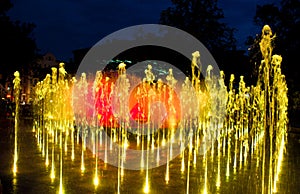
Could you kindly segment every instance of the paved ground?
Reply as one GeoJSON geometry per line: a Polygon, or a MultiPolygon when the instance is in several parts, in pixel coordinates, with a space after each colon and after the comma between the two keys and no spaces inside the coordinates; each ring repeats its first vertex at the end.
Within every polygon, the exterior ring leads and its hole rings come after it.
{"type": "MultiPolygon", "coordinates": [[[[49,168],[45,168],[45,161],[37,147],[36,140],[31,130],[30,124],[22,122],[20,126],[19,154],[20,152],[18,167],[19,171],[16,177],[12,176],[13,146],[14,135],[13,132],[13,122],[9,120],[0,119],[0,178],[3,189],[3,194],[34,193],[57,193],[59,182],[58,178],[53,182],[50,181],[49,174],[49,168]]],[[[90,153],[86,154],[86,165],[87,170],[84,175],[80,173],[80,157],[75,158],[75,161],[71,162],[70,157],[70,153],[65,153],[64,170],[64,181],[66,193],[115,193],[117,190],[117,168],[109,166],[105,168],[103,162],[99,163],[100,172],[101,182],[99,188],[95,189],[92,183],[93,177],[94,159],[90,153]]],[[[212,193],[241,193],[245,194],[249,193],[261,193],[260,186],[260,172],[254,169],[251,161],[247,167],[240,170],[235,176],[230,176],[229,180],[225,178],[225,165],[221,165],[221,189],[216,189],[215,185],[217,170],[217,163],[208,163],[208,190],[212,193]]],[[[282,166],[282,172],[279,178],[278,189],[278,193],[300,193],[300,186],[299,182],[300,172],[300,128],[294,127],[289,130],[288,140],[282,166]]],[[[151,187],[151,193],[185,193],[186,189],[186,175],[180,173],[180,160],[176,159],[171,162],[170,178],[170,182],[167,186],[164,181],[165,166],[160,167],[150,171],[151,187]]],[[[122,181],[121,193],[141,193],[143,188],[145,172],[133,171],[125,171],[125,177],[122,181]]],[[[203,172],[204,166],[197,166],[198,170],[191,168],[190,181],[190,193],[202,193],[204,178],[203,172]]],[[[80,145],[75,148],[76,156],[80,155],[80,145]]],[[[54,157],[58,158],[58,152],[54,157]]]]}

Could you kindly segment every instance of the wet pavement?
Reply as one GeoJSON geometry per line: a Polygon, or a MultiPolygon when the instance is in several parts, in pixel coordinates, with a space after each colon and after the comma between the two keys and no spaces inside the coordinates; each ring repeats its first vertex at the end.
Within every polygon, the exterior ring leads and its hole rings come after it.
{"type": "MultiPolygon", "coordinates": [[[[3,194],[32,193],[58,193],[59,189],[59,173],[56,171],[56,178],[51,182],[50,175],[51,164],[46,168],[45,161],[39,148],[31,126],[30,121],[22,121],[19,130],[19,148],[18,173],[14,176],[12,172],[14,144],[13,121],[2,119],[0,127],[0,178],[2,185],[3,194]]],[[[198,156],[196,165],[191,165],[189,179],[189,193],[203,193],[205,186],[205,170],[207,167],[207,182],[206,187],[207,193],[261,193],[262,174],[261,169],[256,167],[257,159],[255,155],[249,156],[247,162],[239,163],[235,173],[232,166],[233,160],[230,163],[230,176],[226,176],[226,157],[221,157],[219,166],[216,158],[207,160],[207,166],[203,162],[203,157],[198,156]],[[219,187],[216,179],[219,173],[219,187]]],[[[78,193],[117,193],[118,187],[118,168],[105,164],[100,160],[98,164],[99,174],[99,184],[97,188],[93,184],[93,179],[95,164],[95,159],[90,151],[85,152],[85,164],[86,170],[83,174],[80,169],[81,159],[81,144],[75,145],[75,159],[71,161],[71,145],[68,145],[68,151],[63,153],[63,185],[65,193],[75,194],[78,193]]],[[[278,193],[300,193],[300,186],[299,182],[300,172],[300,130],[293,128],[289,134],[278,183],[277,186],[278,193]]],[[[180,171],[181,161],[180,156],[170,162],[170,182],[166,184],[165,179],[166,165],[149,170],[150,189],[150,193],[186,193],[187,189],[187,174],[180,171]]],[[[145,171],[141,171],[125,170],[123,178],[121,180],[120,193],[143,193],[143,189],[145,181],[145,171]]],[[[58,161],[60,156],[57,149],[53,157],[58,161]]],[[[56,162],[55,166],[58,172],[60,163],[56,162]]]]}

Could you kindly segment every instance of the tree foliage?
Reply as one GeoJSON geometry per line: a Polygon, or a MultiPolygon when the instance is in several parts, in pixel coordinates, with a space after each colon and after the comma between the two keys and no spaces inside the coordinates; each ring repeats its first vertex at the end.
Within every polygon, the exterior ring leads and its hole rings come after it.
{"type": "MultiPolygon", "coordinates": [[[[258,5],[256,10],[256,14],[254,18],[254,23],[258,26],[262,27],[263,25],[268,24],[272,29],[273,33],[275,33],[276,37],[273,42],[274,49],[272,54],[278,54],[283,57],[282,68],[283,72],[286,76],[287,81],[289,89],[289,96],[295,96],[292,94],[300,90],[300,82],[296,80],[298,80],[300,75],[298,69],[299,54],[298,53],[300,49],[299,35],[300,33],[300,0],[282,0],[279,5],[272,4],[258,5]]],[[[260,42],[261,35],[257,35],[256,37],[249,37],[247,43],[250,47],[249,55],[251,59],[251,63],[254,67],[260,64],[261,57],[258,43],[260,42]]],[[[291,99],[291,104],[294,101],[291,99]]]]}
{"type": "Polygon", "coordinates": [[[236,41],[233,34],[234,29],[229,27],[220,20],[224,18],[223,10],[219,8],[218,9],[217,0],[172,0],[173,6],[168,8],[161,12],[160,23],[163,24],[179,28],[189,33],[195,37],[199,40],[212,52],[214,56],[223,51],[234,50],[236,41]]]}
{"type": "Polygon", "coordinates": [[[35,54],[37,49],[35,41],[32,35],[33,30],[35,27],[35,25],[31,23],[23,23],[19,21],[12,21],[10,17],[5,14],[13,6],[9,0],[1,0],[0,3],[0,47],[1,58],[0,63],[0,73],[4,75],[3,81],[9,75],[13,73],[14,71],[19,70],[26,69],[25,66],[34,59],[35,54]]]}

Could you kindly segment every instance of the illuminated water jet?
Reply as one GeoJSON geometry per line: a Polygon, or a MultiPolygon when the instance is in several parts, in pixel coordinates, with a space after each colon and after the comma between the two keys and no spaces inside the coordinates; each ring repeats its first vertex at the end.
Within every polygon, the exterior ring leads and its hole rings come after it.
{"type": "Polygon", "coordinates": [[[17,70],[14,74],[15,77],[13,81],[14,87],[15,105],[16,103],[15,110],[15,119],[14,136],[14,155],[13,168],[12,170],[14,175],[16,175],[17,171],[18,153],[18,136],[19,118],[19,110],[20,98],[19,100],[20,95],[20,91],[21,87],[20,84],[21,80],[20,78],[20,74],[17,70]]]}
{"type": "MultiPolygon", "coordinates": [[[[136,160],[143,177],[143,192],[148,193],[153,189],[154,176],[149,168],[154,164],[158,166],[164,164],[164,184],[173,185],[173,172],[179,171],[184,179],[187,193],[194,192],[193,187],[197,185],[191,177],[196,173],[200,174],[197,180],[203,192],[208,193],[218,190],[222,191],[222,187],[243,172],[251,164],[250,160],[254,158],[255,170],[260,173],[261,181],[258,186],[261,193],[279,192],[278,184],[284,152],[287,126],[287,87],[284,75],[281,74],[281,64],[282,58],[278,55],[272,55],[271,43],[274,37],[268,26],[263,28],[260,46],[263,57],[257,84],[252,86],[247,86],[242,75],[235,84],[235,76],[231,74],[228,87],[225,84],[225,73],[221,71],[219,75],[214,74],[213,67],[206,63],[207,69],[201,72],[200,52],[192,53],[191,76],[183,80],[178,79],[172,69],[167,69],[164,77],[156,77],[153,67],[149,64],[145,69],[145,76],[136,82],[132,81],[137,78],[126,71],[126,63],[120,63],[115,76],[111,76],[106,72],[97,72],[89,77],[84,72],[77,83],[76,78],[68,79],[62,65],[59,70],[52,69],[52,77],[48,77],[36,86],[37,97],[34,101],[38,118],[35,118],[34,127],[38,144],[47,166],[51,158],[51,167],[50,174],[52,181],[55,177],[55,162],[59,162],[59,175],[60,193],[63,189],[63,167],[64,156],[71,152],[70,160],[75,161],[75,155],[76,143],[80,145],[79,167],[83,176],[88,176],[89,168],[93,166],[93,185],[98,186],[100,179],[100,169],[107,170],[112,160],[116,160],[117,172],[117,193],[121,193],[123,185],[121,181],[127,176],[125,169],[132,159],[130,150],[135,149],[141,151],[136,160]],[[173,168],[171,161],[179,149],[179,157],[178,168],[173,168]],[[156,114],[163,115],[164,120],[159,125],[155,119],[156,114]],[[89,151],[93,156],[93,165],[89,164],[89,151]],[[54,153],[59,154],[59,161],[55,161],[54,153]],[[70,143],[72,150],[67,150],[70,143]],[[98,165],[102,161],[104,166],[98,165]],[[201,76],[206,73],[205,79],[201,76]],[[222,179],[226,176],[226,182],[222,179]],[[214,184],[209,183],[213,180],[214,184]]],[[[15,155],[17,161],[17,151],[15,155]]]]}

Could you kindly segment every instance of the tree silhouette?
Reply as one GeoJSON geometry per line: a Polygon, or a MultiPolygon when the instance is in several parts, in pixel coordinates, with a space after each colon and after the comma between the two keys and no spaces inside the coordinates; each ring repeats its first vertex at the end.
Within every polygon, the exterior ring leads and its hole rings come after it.
{"type": "Polygon", "coordinates": [[[12,21],[9,16],[6,15],[6,12],[13,6],[10,0],[0,0],[0,43],[1,41],[0,48],[1,57],[0,64],[0,72],[3,76],[1,81],[4,82],[7,76],[11,74],[17,70],[21,71],[22,70],[27,70],[26,65],[33,60],[37,49],[35,41],[32,36],[32,32],[35,26],[34,24],[30,23],[23,23],[19,21],[12,21]]]}
{"type": "Polygon", "coordinates": [[[173,6],[168,8],[161,12],[160,23],[163,24],[179,28],[189,33],[195,37],[203,43],[214,56],[215,58],[219,58],[221,61],[224,52],[236,49],[236,41],[233,34],[234,29],[229,27],[220,20],[224,18],[223,10],[217,7],[217,0],[172,0],[173,6]]]}
{"type": "Polygon", "coordinates": [[[205,47],[210,51],[217,63],[220,69],[225,71],[228,76],[225,77],[227,82],[231,74],[234,74],[238,76],[247,74],[249,71],[248,58],[245,54],[245,52],[236,50],[236,40],[234,37],[235,28],[231,28],[226,24],[221,21],[224,17],[223,10],[218,7],[218,0],[171,0],[173,5],[165,10],[161,12],[160,23],[178,28],[191,34],[204,44],[205,47]],[[235,62],[231,60],[235,58],[235,62]]]}
{"type": "MultiPolygon", "coordinates": [[[[283,57],[282,68],[283,73],[286,75],[287,82],[289,89],[290,104],[290,108],[295,107],[295,103],[296,101],[292,98],[299,98],[300,86],[300,82],[298,81],[300,74],[297,67],[299,59],[300,41],[299,42],[300,26],[300,0],[282,0],[278,6],[273,4],[268,4],[257,6],[256,13],[254,18],[254,22],[257,26],[261,27],[267,23],[272,29],[276,36],[273,42],[274,49],[272,54],[278,54],[283,57]]],[[[247,43],[250,47],[249,55],[251,59],[251,63],[253,68],[253,72],[260,63],[261,57],[258,44],[260,40],[261,35],[257,35],[256,37],[249,37],[247,43]]]]}

